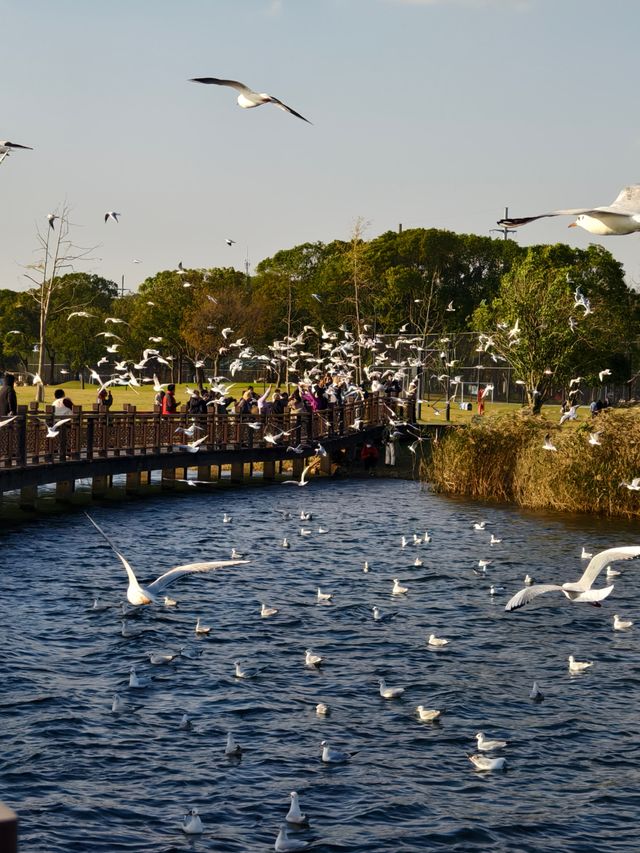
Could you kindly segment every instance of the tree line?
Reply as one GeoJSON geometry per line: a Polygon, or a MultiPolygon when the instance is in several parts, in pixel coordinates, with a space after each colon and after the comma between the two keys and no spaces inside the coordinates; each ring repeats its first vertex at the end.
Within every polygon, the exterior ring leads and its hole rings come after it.
{"type": "Polygon", "coordinates": [[[60,264],[54,263],[48,234],[40,236],[43,262],[32,266],[34,287],[22,292],[0,289],[0,363],[3,369],[29,369],[35,350],[40,350],[44,382],[50,382],[57,366],[64,364],[72,375],[91,367],[108,375],[114,360],[139,361],[144,349],[155,348],[167,359],[166,373],[185,363],[219,373],[230,361],[229,336],[246,341],[265,362],[272,354],[272,342],[296,335],[305,327],[337,329],[341,326],[360,336],[409,334],[422,337],[444,334],[455,342],[455,334],[472,331],[484,334],[478,347],[509,364],[531,392],[530,403],[543,399],[550,388],[579,375],[591,382],[606,367],[617,384],[631,379],[638,363],[639,295],[625,283],[622,265],[598,244],[581,251],[562,244],[522,248],[514,241],[421,228],[386,233],[366,241],[357,222],[350,240],[301,244],[259,262],[252,276],[231,268],[163,270],[144,280],[135,294],[119,295],[117,284],[99,276],[65,269],[86,256],[86,249],[73,253],[67,229],[60,264]],[[42,330],[44,296],[46,300],[45,334],[42,330]],[[108,316],[125,322],[104,324],[108,316]],[[106,353],[106,345],[117,346],[113,353],[106,353]]]}

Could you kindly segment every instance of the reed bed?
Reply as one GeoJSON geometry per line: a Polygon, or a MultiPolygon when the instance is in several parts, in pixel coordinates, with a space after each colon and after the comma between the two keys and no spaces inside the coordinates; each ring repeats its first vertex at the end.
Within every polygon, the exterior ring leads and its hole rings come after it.
{"type": "Polygon", "coordinates": [[[431,458],[423,467],[423,476],[436,491],[479,499],[513,503],[530,508],[545,508],[571,512],[585,512],[632,518],[640,517],[640,491],[631,491],[620,484],[640,475],[640,409],[604,409],[594,420],[588,416],[582,421],[559,424],[526,413],[510,414],[474,420],[469,426],[451,432],[434,446],[431,458]],[[548,432],[557,452],[542,449],[544,437],[548,432]],[[592,432],[598,432],[600,445],[591,445],[588,438],[592,432]]]}

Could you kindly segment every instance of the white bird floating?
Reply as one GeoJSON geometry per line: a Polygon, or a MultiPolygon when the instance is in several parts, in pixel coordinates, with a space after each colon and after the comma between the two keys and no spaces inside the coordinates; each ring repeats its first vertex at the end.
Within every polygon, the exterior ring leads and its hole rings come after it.
{"type": "Polygon", "coordinates": [[[310,124],[310,121],[275,97],[266,93],[259,93],[252,90],[244,84],[238,81],[208,77],[203,77],[199,78],[191,78],[190,82],[196,82],[204,84],[208,84],[231,87],[240,93],[237,98],[237,103],[241,108],[246,109],[257,107],[261,105],[270,103],[310,124]]]}
{"type": "Polygon", "coordinates": [[[264,602],[261,605],[261,612],[260,614],[262,618],[268,618],[277,614],[280,611],[276,608],[267,606],[264,602]]]}
{"type": "Polygon", "coordinates": [[[300,825],[306,825],[308,822],[307,816],[301,812],[298,793],[293,790],[290,794],[290,807],[285,819],[289,823],[300,825]]]}
{"type": "Polygon", "coordinates": [[[330,710],[329,706],[325,703],[320,702],[316,705],[315,709],[317,716],[327,716],[330,714],[330,710]]]}
{"type": "Polygon", "coordinates": [[[316,668],[320,666],[323,662],[322,656],[315,654],[312,650],[308,649],[305,652],[305,664],[307,667],[316,668]]]}
{"type": "Polygon", "coordinates": [[[408,593],[408,587],[402,586],[398,578],[394,578],[393,580],[392,595],[402,595],[408,593]]]}
{"type": "Polygon", "coordinates": [[[289,837],[286,824],[282,824],[274,844],[274,850],[278,853],[297,853],[297,851],[303,851],[309,847],[309,842],[303,841],[289,837]]]}
{"type": "Polygon", "coordinates": [[[574,656],[570,655],[568,659],[569,671],[574,674],[583,672],[587,669],[593,666],[593,662],[581,661],[575,660],[574,656]]]}
{"type": "Polygon", "coordinates": [[[582,546],[581,557],[581,559],[590,559],[594,556],[592,552],[588,552],[584,546],[582,546]]]}
{"type": "Polygon", "coordinates": [[[621,619],[618,614],[614,614],[613,619],[613,630],[626,630],[632,627],[633,621],[621,619]]]}
{"type": "Polygon", "coordinates": [[[383,679],[379,679],[379,688],[380,696],[385,699],[392,699],[399,698],[405,692],[405,688],[401,687],[390,687],[386,685],[386,681],[383,679]]]}
{"type": "Polygon", "coordinates": [[[436,635],[432,633],[429,636],[427,640],[427,645],[441,648],[449,644],[449,640],[442,638],[437,637],[436,635]]]}
{"type": "Polygon", "coordinates": [[[192,730],[192,723],[188,715],[189,714],[184,713],[181,718],[178,728],[181,730],[192,730]]]}
{"type": "Polygon", "coordinates": [[[197,809],[193,807],[189,812],[185,814],[181,828],[187,834],[201,834],[203,831],[203,825],[197,809]]]}
{"type": "Polygon", "coordinates": [[[529,586],[533,584],[533,578],[527,573],[524,578],[523,583],[528,586],[529,586]]]}
{"type": "Polygon", "coordinates": [[[339,749],[331,748],[327,742],[323,740],[320,744],[322,748],[322,753],[321,760],[325,763],[342,763],[348,761],[355,753],[351,753],[340,750],[339,749]]]}
{"type": "Polygon", "coordinates": [[[502,539],[497,538],[492,533],[490,541],[490,545],[494,545],[502,543],[502,539]]]}
{"type": "Polygon", "coordinates": [[[487,739],[483,732],[478,732],[475,736],[477,740],[477,749],[483,752],[493,751],[507,747],[507,741],[487,739]]]}
{"type": "Polygon", "coordinates": [[[370,567],[368,561],[365,561],[363,565],[363,571],[364,573],[368,573],[370,569],[370,567]]]}
{"type": "Polygon", "coordinates": [[[257,677],[262,670],[257,668],[249,669],[243,667],[239,660],[234,661],[235,675],[237,678],[246,679],[251,679],[257,677]]]}
{"type": "Polygon", "coordinates": [[[127,599],[131,604],[136,606],[154,603],[162,603],[162,599],[157,596],[168,586],[180,578],[188,574],[215,570],[223,567],[236,565],[250,562],[246,560],[233,560],[193,563],[177,566],[164,573],[153,582],[144,587],[140,585],[131,566],[124,556],[118,551],[109,537],[87,513],[84,514],[103,537],[123,564],[128,576],[129,582],[127,590],[127,599]]]}
{"type": "Polygon", "coordinates": [[[195,628],[195,633],[201,635],[209,634],[211,631],[211,627],[203,624],[198,616],[195,628]]]}
{"type": "Polygon", "coordinates": [[[630,234],[640,230],[640,184],[625,186],[610,205],[589,208],[559,209],[546,213],[528,217],[500,219],[498,225],[509,228],[521,226],[541,218],[562,215],[578,216],[568,227],[579,226],[590,233],[602,236],[630,234]]]}
{"type": "Polygon", "coordinates": [[[317,600],[326,602],[331,601],[333,597],[333,593],[326,593],[321,591],[321,588],[317,587],[317,600]]]}
{"type": "Polygon", "coordinates": [[[582,576],[576,582],[566,582],[561,585],[555,584],[540,584],[526,587],[514,595],[505,606],[505,610],[510,611],[521,607],[540,595],[552,591],[561,591],[571,602],[586,602],[597,606],[613,591],[613,585],[598,589],[592,589],[593,584],[600,573],[609,563],[620,560],[631,559],[640,556],[640,546],[624,546],[616,548],[607,549],[594,555],[588,564],[582,576]]]}
{"type": "Polygon", "coordinates": [[[290,545],[286,537],[284,537],[282,543],[282,547],[286,549],[290,548],[290,545]]]}
{"type": "Polygon", "coordinates": [[[503,770],[506,766],[506,761],[505,757],[493,758],[485,755],[477,754],[467,756],[474,766],[476,770],[482,771],[503,770]]]}
{"type": "Polygon", "coordinates": [[[434,709],[429,709],[422,705],[418,705],[416,709],[420,721],[425,722],[432,722],[436,721],[440,718],[442,711],[434,709]]]}

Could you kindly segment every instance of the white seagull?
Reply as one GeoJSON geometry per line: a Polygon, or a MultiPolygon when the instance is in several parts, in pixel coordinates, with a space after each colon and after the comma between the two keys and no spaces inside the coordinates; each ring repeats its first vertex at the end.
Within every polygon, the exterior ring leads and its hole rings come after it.
{"type": "Polygon", "coordinates": [[[9,142],[11,141],[0,141],[0,155],[3,155],[2,159],[13,151],[18,149],[27,150],[34,150],[31,147],[15,143],[9,142]]]}
{"type": "Polygon", "coordinates": [[[203,831],[203,825],[197,809],[193,807],[184,817],[181,829],[187,834],[201,834],[203,831]]]}
{"type": "Polygon", "coordinates": [[[275,615],[279,612],[277,608],[267,606],[265,603],[261,603],[261,614],[260,614],[262,618],[267,618],[275,615]]]}
{"type": "Polygon", "coordinates": [[[469,759],[474,766],[476,770],[482,771],[503,770],[506,765],[506,759],[502,757],[498,758],[491,758],[487,756],[478,754],[468,756],[469,759]]]}
{"type": "Polygon", "coordinates": [[[325,763],[340,763],[348,761],[355,753],[351,753],[330,747],[327,742],[323,740],[320,744],[322,748],[322,753],[321,760],[325,763]]]}
{"type": "Polygon", "coordinates": [[[283,481],[282,485],[283,484],[293,484],[302,487],[308,485],[309,481],[305,479],[307,474],[311,467],[310,464],[303,469],[300,481],[295,480],[291,480],[283,481]]]}
{"type": "Polygon", "coordinates": [[[286,824],[282,824],[280,828],[274,844],[274,851],[277,853],[296,853],[305,850],[309,847],[309,842],[303,841],[289,837],[286,824]]]}
{"type": "Polygon", "coordinates": [[[408,593],[408,587],[402,586],[398,578],[394,578],[393,580],[392,595],[402,595],[408,593]]]}
{"type": "Polygon", "coordinates": [[[308,123],[312,123],[300,114],[288,106],[278,99],[266,93],[259,93],[252,90],[242,83],[238,81],[207,77],[200,78],[191,78],[190,82],[196,82],[204,84],[210,84],[230,87],[236,89],[239,93],[237,100],[238,105],[245,109],[253,108],[265,104],[271,103],[283,110],[286,111],[308,123]]]}
{"type": "Polygon", "coordinates": [[[509,228],[518,227],[541,218],[562,215],[578,216],[575,222],[570,223],[569,227],[579,226],[590,233],[603,236],[630,234],[640,230],[640,184],[624,187],[610,205],[588,208],[560,209],[538,215],[519,218],[510,218],[499,220],[498,225],[509,228]]]}
{"type": "Polygon", "coordinates": [[[133,569],[124,556],[120,553],[107,535],[87,513],[84,514],[102,536],[122,563],[128,575],[129,583],[127,590],[127,599],[129,603],[136,606],[154,603],[162,603],[161,594],[167,586],[187,574],[209,571],[228,566],[232,566],[250,562],[246,560],[230,560],[193,563],[177,566],[164,573],[151,583],[143,587],[139,584],[133,569]]]}
{"type": "Polygon", "coordinates": [[[382,698],[388,699],[392,699],[399,698],[405,692],[405,688],[401,687],[391,687],[387,686],[384,679],[379,679],[379,691],[382,698]]]}
{"type": "Polygon", "coordinates": [[[105,223],[110,219],[111,219],[117,222],[119,221],[118,218],[121,214],[117,212],[113,211],[109,211],[105,213],[104,218],[105,223]]]}
{"type": "Polygon", "coordinates": [[[449,644],[449,641],[446,639],[437,637],[433,632],[427,639],[427,645],[434,647],[439,647],[441,648],[449,644]]]}
{"type": "Polygon", "coordinates": [[[441,711],[434,709],[429,709],[422,705],[418,705],[416,709],[416,713],[418,714],[419,718],[422,722],[433,722],[439,719],[441,715],[441,711]]]}
{"type": "Polygon", "coordinates": [[[230,756],[237,756],[241,755],[242,751],[241,746],[236,742],[232,732],[228,731],[227,740],[225,748],[225,755],[230,756]]]}
{"type": "Polygon", "coordinates": [[[581,661],[575,660],[574,656],[570,655],[568,659],[569,669],[570,673],[577,673],[584,672],[585,670],[593,665],[593,662],[581,661]]]}
{"type": "Polygon", "coordinates": [[[574,602],[586,602],[598,606],[613,590],[613,585],[598,589],[592,589],[593,584],[601,571],[607,567],[609,563],[616,561],[635,558],[640,556],[640,546],[625,546],[616,548],[610,548],[598,553],[591,559],[582,575],[577,581],[560,584],[542,584],[527,586],[511,598],[505,607],[507,611],[514,610],[528,603],[539,595],[552,591],[560,591],[570,600],[574,602]]]}
{"type": "Polygon", "coordinates": [[[70,418],[64,418],[64,419],[57,421],[54,426],[44,425],[47,427],[47,431],[46,438],[51,439],[58,437],[60,428],[71,420],[70,418]]]}
{"type": "Polygon", "coordinates": [[[532,688],[529,694],[529,698],[536,702],[541,702],[544,698],[544,694],[540,690],[536,681],[534,681],[532,688]]]}
{"type": "Polygon", "coordinates": [[[633,622],[629,620],[624,620],[620,618],[618,614],[614,614],[613,619],[613,626],[614,630],[626,630],[632,627],[633,622]]]}
{"type": "Polygon", "coordinates": [[[477,749],[484,752],[494,751],[506,747],[507,743],[506,741],[486,739],[483,732],[478,732],[475,736],[477,740],[477,749]]]}
{"type": "Polygon", "coordinates": [[[291,802],[289,810],[285,818],[286,822],[300,825],[308,824],[307,816],[301,812],[299,802],[298,792],[292,791],[290,794],[291,802]]]}
{"type": "Polygon", "coordinates": [[[305,665],[308,667],[319,667],[323,662],[323,658],[319,655],[315,654],[312,650],[308,649],[305,652],[305,665]]]}
{"type": "Polygon", "coordinates": [[[328,716],[330,712],[329,706],[325,703],[320,702],[316,706],[315,711],[318,716],[328,716]]]}

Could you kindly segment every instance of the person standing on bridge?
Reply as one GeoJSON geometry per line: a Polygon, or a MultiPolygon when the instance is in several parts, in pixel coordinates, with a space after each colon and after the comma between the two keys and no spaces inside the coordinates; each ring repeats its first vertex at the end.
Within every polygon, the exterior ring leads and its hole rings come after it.
{"type": "Polygon", "coordinates": [[[66,397],[63,388],[57,388],[54,393],[54,400],[52,404],[54,418],[67,417],[73,414],[73,403],[70,398],[66,397]]]}
{"type": "Polygon", "coordinates": [[[166,415],[169,414],[173,414],[177,412],[178,404],[175,397],[175,384],[172,383],[168,385],[162,404],[162,414],[166,415]]]}
{"type": "Polygon", "coordinates": [[[8,373],[4,377],[4,381],[0,391],[0,416],[17,415],[17,397],[14,389],[15,375],[8,373]]]}

